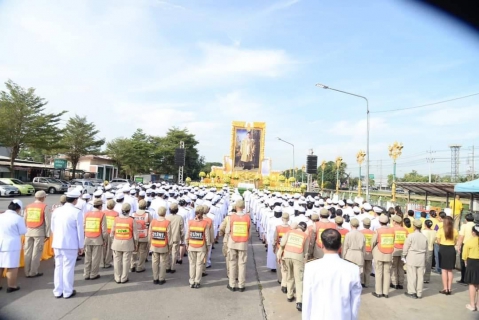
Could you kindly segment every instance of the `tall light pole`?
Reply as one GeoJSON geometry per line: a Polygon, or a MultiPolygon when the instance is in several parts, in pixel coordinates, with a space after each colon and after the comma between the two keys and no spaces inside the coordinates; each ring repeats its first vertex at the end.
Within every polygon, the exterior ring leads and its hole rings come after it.
{"type": "MultiPolygon", "coordinates": [[[[295,167],[295,161],[294,148],[294,144],[293,144],[282,139],[278,137],[277,138],[278,140],[288,144],[292,146],[293,148],[293,171],[295,167]]],[[[294,175],[295,177],[295,174],[294,175]]]]}
{"type": "Polygon", "coordinates": [[[359,165],[359,173],[358,190],[358,197],[362,196],[361,195],[362,188],[361,181],[361,169],[362,163],[364,160],[365,155],[366,157],[366,153],[362,150],[361,150],[357,153],[356,158],[357,156],[357,162],[359,165]]]}
{"type": "Polygon", "coordinates": [[[369,108],[369,103],[367,98],[363,96],[344,91],[332,88],[322,84],[317,83],[316,86],[317,87],[331,90],[350,95],[364,99],[366,101],[367,109],[367,136],[366,157],[366,200],[369,201],[369,169],[370,165],[369,156],[369,136],[370,128],[369,113],[370,115],[369,108]]]}
{"type": "Polygon", "coordinates": [[[389,151],[389,155],[393,160],[393,174],[392,195],[392,200],[393,204],[396,200],[396,161],[402,153],[403,146],[401,143],[395,142],[393,144],[388,147],[389,151]]]}
{"type": "Polygon", "coordinates": [[[339,192],[340,183],[339,176],[339,172],[341,164],[343,159],[341,157],[337,157],[335,162],[336,164],[336,180],[337,178],[336,185],[336,193],[338,196],[339,192]]]}
{"type": "Polygon", "coordinates": [[[325,191],[324,190],[324,171],[326,167],[326,161],[323,160],[321,166],[322,171],[321,180],[321,192],[325,191]]]}

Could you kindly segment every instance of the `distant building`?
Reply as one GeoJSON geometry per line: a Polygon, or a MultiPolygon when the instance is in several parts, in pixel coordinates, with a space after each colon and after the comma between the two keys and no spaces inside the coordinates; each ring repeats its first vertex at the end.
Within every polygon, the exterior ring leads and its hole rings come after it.
{"type": "Polygon", "coordinates": [[[88,155],[82,156],[79,161],[76,168],[77,173],[75,178],[71,176],[73,167],[67,156],[64,155],[57,158],[68,159],[65,176],[71,179],[78,178],[82,178],[85,173],[89,173],[91,178],[96,178],[105,180],[109,181],[118,176],[118,169],[116,165],[114,160],[106,156],[88,155]]]}

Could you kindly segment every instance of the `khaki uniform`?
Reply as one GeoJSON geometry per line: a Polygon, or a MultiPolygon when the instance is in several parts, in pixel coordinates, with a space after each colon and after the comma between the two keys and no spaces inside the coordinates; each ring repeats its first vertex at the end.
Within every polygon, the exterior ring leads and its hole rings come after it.
{"type": "Polygon", "coordinates": [[[305,232],[304,234],[306,237],[303,247],[303,253],[296,253],[290,252],[285,249],[290,234],[288,231],[283,237],[280,244],[280,248],[278,252],[278,256],[282,256],[283,261],[286,265],[287,281],[287,298],[291,300],[294,296],[294,292],[296,292],[296,303],[302,303],[303,288],[303,284],[304,266],[307,260],[309,252],[308,252],[310,243],[309,238],[305,232]]]}
{"type": "MultiPolygon", "coordinates": [[[[279,268],[277,268],[277,276],[278,282],[282,283],[281,284],[281,287],[287,287],[287,273],[286,264],[282,262],[279,268]]],[[[273,247],[277,255],[277,257],[280,250],[277,248],[281,246],[280,245],[277,240],[278,240],[277,228],[275,228],[274,237],[274,242],[273,247]]],[[[285,225],[284,221],[281,227],[290,227],[290,225],[286,223],[285,225]]],[[[310,243],[310,239],[308,242],[308,255],[309,257],[310,243]]]]}
{"type": "MultiPolygon", "coordinates": [[[[207,246],[211,244],[210,232],[209,234],[208,229],[206,227],[205,234],[205,243],[202,247],[198,248],[193,247],[188,245],[189,241],[189,232],[187,233],[186,238],[186,242],[188,246],[189,272],[190,277],[189,281],[190,285],[195,284],[195,283],[200,284],[202,276],[204,261],[207,251],[207,246]]],[[[198,221],[197,218],[194,219],[198,221]]]]}
{"type": "MultiPolygon", "coordinates": [[[[245,283],[246,267],[248,248],[248,242],[237,242],[233,241],[230,235],[231,228],[230,219],[227,220],[226,225],[225,233],[228,237],[228,249],[229,265],[230,269],[229,274],[229,284],[231,288],[236,288],[236,274],[238,277],[238,288],[245,288],[245,283]]],[[[241,215],[246,214],[242,212],[232,213],[232,214],[241,215]]],[[[250,230],[248,230],[248,240],[251,235],[250,230]]]]}
{"type": "MultiPolygon", "coordinates": [[[[106,268],[112,267],[111,266],[113,258],[113,253],[111,248],[113,239],[109,236],[108,236],[102,250],[101,267],[106,268]]],[[[108,210],[108,209],[103,212],[113,211],[115,210],[108,210]]]]}
{"type": "MultiPolygon", "coordinates": [[[[40,262],[43,251],[45,240],[50,237],[51,212],[47,205],[45,209],[44,218],[44,223],[40,227],[36,228],[27,228],[27,233],[25,234],[24,251],[24,272],[27,277],[34,276],[39,273],[40,262]]],[[[42,203],[36,199],[34,203],[42,203]]],[[[26,223],[27,214],[25,214],[24,218],[26,223]]]]}
{"type": "Polygon", "coordinates": [[[170,221],[171,237],[172,235],[171,241],[169,238],[169,250],[170,254],[167,269],[170,270],[176,270],[176,262],[178,258],[179,248],[185,233],[184,222],[183,218],[179,215],[175,214],[171,214],[167,216],[166,215],[166,219],[170,221]]]}
{"type": "MultiPolygon", "coordinates": [[[[112,239],[112,248],[114,256],[114,278],[117,283],[124,282],[128,280],[128,276],[132,253],[135,249],[138,239],[138,229],[136,223],[133,223],[133,238],[129,240],[122,240],[114,239],[114,235],[116,224],[114,221],[112,228],[110,236],[112,239]]],[[[130,217],[121,215],[118,217],[121,219],[127,219],[130,217]]]]}
{"type": "MultiPolygon", "coordinates": [[[[133,252],[131,256],[131,260],[130,267],[132,268],[136,268],[136,271],[140,271],[145,270],[145,264],[148,253],[149,244],[148,237],[144,237],[146,238],[139,238],[138,241],[138,250],[133,252]]],[[[152,217],[149,212],[147,212],[144,210],[137,210],[136,214],[141,216],[144,214],[148,215],[148,225],[152,222],[152,217]]]]}
{"type": "Polygon", "coordinates": [[[222,222],[219,228],[219,234],[220,236],[224,236],[223,239],[223,244],[222,251],[223,255],[226,259],[226,265],[227,277],[229,274],[229,268],[228,249],[228,244],[229,234],[228,237],[225,233],[227,221],[229,221],[229,216],[226,216],[224,220],[222,222]]]}
{"type": "Polygon", "coordinates": [[[208,219],[210,219],[212,223],[211,226],[207,227],[207,232],[209,233],[211,241],[211,244],[207,246],[207,250],[204,261],[203,266],[202,272],[205,273],[206,271],[206,264],[208,257],[209,254],[211,254],[211,249],[213,245],[215,240],[214,233],[214,225],[213,227],[214,221],[210,218],[208,219]]]}
{"type": "MultiPolygon", "coordinates": [[[[315,259],[319,259],[323,258],[324,254],[324,253],[323,249],[316,244],[316,239],[317,235],[316,224],[314,224],[312,229],[311,244],[312,249],[311,250],[313,254],[312,254],[315,259]]],[[[330,221],[326,218],[320,218],[320,222],[330,223],[330,221]]]]}
{"type": "MultiPolygon", "coordinates": [[[[94,238],[86,237],[85,235],[84,250],[85,254],[84,267],[84,278],[86,279],[93,278],[97,276],[99,271],[102,253],[102,249],[106,243],[109,236],[107,231],[107,227],[106,218],[104,214],[100,223],[101,231],[100,236],[94,238]]],[[[94,208],[92,212],[97,212],[101,210],[99,210],[94,208]]]]}
{"type": "MultiPolygon", "coordinates": [[[[166,277],[166,270],[168,265],[169,259],[169,247],[168,245],[162,248],[156,247],[151,245],[149,250],[153,252],[152,257],[152,264],[153,280],[157,280],[164,281],[166,277]]],[[[167,229],[167,239],[171,239],[171,229],[170,224],[167,229]]],[[[151,244],[151,226],[150,228],[148,239],[151,244]]],[[[160,221],[164,221],[166,218],[160,216],[157,220],[160,221]]]]}
{"type": "Polygon", "coordinates": [[[362,233],[354,229],[346,234],[343,245],[342,252],[342,258],[359,266],[361,270],[364,264],[365,246],[365,237],[362,233]]]}
{"type": "Polygon", "coordinates": [[[417,294],[418,298],[422,296],[426,256],[428,245],[427,238],[419,231],[417,230],[408,236],[405,242],[403,250],[403,255],[406,259],[407,275],[407,290],[409,294],[417,294]]]}
{"type": "Polygon", "coordinates": [[[372,252],[369,252],[365,251],[364,256],[364,264],[362,270],[361,277],[361,281],[364,286],[368,288],[370,280],[370,275],[372,272],[372,264],[373,256],[372,252]]]}
{"type": "MultiPolygon", "coordinates": [[[[372,249],[373,256],[375,263],[375,284],[376,282],[375,291],[378,294],[389,295],[390,279],[390,270],[391,266],[392,254],[385,254],[379,251],[378,244],[378,234],[373,234],[372,243],[373,251],[372,249]]],[[[383,228],[390,228],[385,226],[380,227],[383,228]]]]}
{"type": "Polygon", "coordinates": [[[404,262],[402,261],[403,249],[394,248],[394,251],[392,255],[391,274],[391,283],[394,285],[398,285],[403,286],[405,277],[404,270],[404,262]]]}

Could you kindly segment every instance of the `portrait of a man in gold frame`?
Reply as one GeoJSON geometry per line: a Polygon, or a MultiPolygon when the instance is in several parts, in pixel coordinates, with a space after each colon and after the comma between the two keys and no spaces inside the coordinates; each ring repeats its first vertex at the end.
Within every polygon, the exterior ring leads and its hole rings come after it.
{"type": "Polygon", "coordinates": [[[234,121],[232,125],[231,155],[231,159],[233,163],[233,171],[238,172],[244,172],[261,173],[261,164],[264,157],[264,151],[266,122],[256,122],[234,121]]]}

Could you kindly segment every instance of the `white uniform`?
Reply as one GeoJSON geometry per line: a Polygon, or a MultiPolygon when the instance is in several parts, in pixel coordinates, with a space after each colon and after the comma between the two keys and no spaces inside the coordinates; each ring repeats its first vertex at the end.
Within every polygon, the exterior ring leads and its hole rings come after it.
{"type": "Polygon", "coordinates": [[[8,210],[1,214],[0,215],[0,268],[19,268],[20,256],[22,248],[21,239],[21,235],[24,235],[27,231],[24,219],[14,211],[8,210]]]}
{"type": "Polygon", "coordinates": [[[74,272],[78,250],[83,249],[84,243],[84,237],[83,218],[79,209],[67,202],[65,205],[55,210],[52,214],[51,230],[54,235],[52,246],[55,253],[54,288],[53,292],[55,296],[69,297],[73,293],[74,272]]]}
{"type": "Polygon", "coordinates": [[[305,267],[303,282],[303,299],[302,320],[318,319],[351,320],[358,319],[361,292],[362,288],[360,278],[360,271],[358,266],[342,259],[336,254],[325,254],[323,258],[307,263],[305,267]]]}
{"type": "Polygon", "coordinates": [[[273,246],[275,241],[274,236],[275,231],[277,226],[282,224],[282,219],[280,218],[275,218],[274,216],[268,219],[267,232],[267,242],[268,246],[267,257],[267,268],[272,269],[277,269],[277,261],[273,246]]]}

